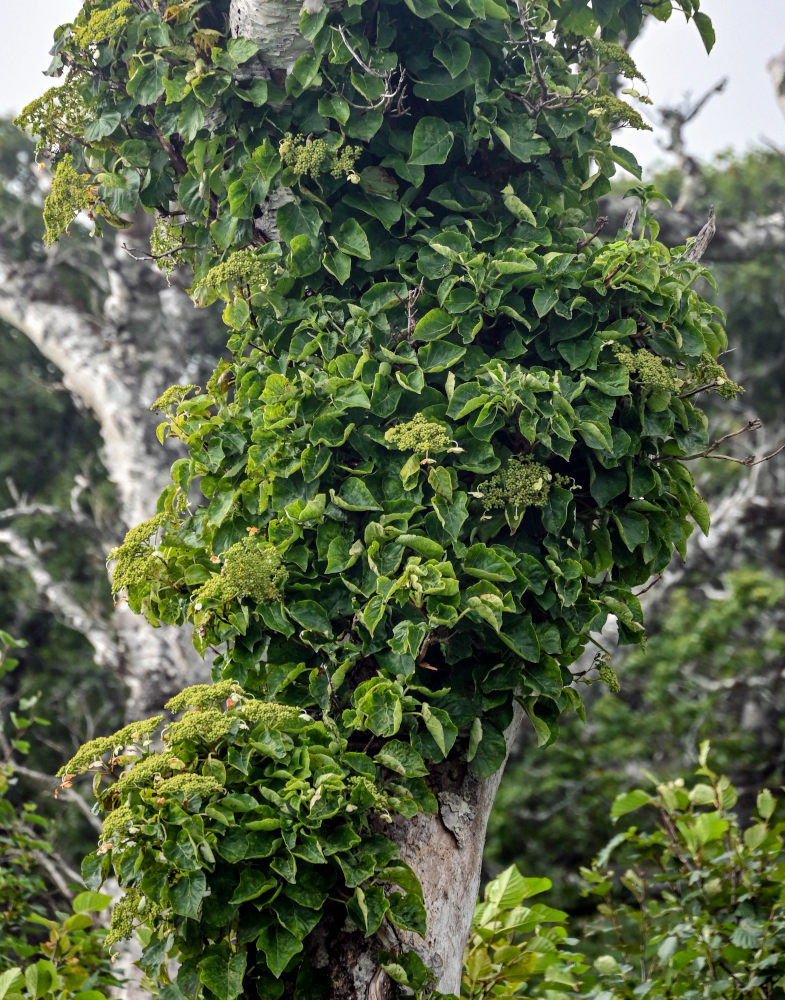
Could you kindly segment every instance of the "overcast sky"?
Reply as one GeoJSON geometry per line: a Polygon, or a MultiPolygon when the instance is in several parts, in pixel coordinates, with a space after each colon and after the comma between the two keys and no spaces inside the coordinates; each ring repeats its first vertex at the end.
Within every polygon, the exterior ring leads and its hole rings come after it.
{"type": "MultiPolygon", "coordinates": [[[[703,0],[702,7],[714,19],[718,40],[712,55],[707,58],[694,25],[685,25],[679,14],[666,25],[654,23],[631,51],[647,81],[647,92],[656,105],[680,104],[687,93],[697,98],[724,76],[730,77],[726,91],[715,97],[687,132],[691,151],[704,159],[729,148],[740,151],[767,140],[785,149],[785,117],[775,103],[765,65],[771,57],[785,48],[785,0],[703,0]]],[[[72,18],[80,6],[79,0],[0,0],[0,114],[16,112],[50,83],[41,73],[50,60],[47,55],[54,27],[72,18]]],[[[657,145],[658,133],[626,134],[619,141],[630,148],[646,166],[665,157],[657,145]]]]}

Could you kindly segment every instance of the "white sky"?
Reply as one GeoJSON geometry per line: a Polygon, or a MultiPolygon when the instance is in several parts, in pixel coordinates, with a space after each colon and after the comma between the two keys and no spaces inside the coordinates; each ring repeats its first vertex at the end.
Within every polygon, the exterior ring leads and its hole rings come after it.
{"type": "MultiPolygon", "coordinates": [[[[648,93],[656,105],[679,104],[687,93],[696,98],[727,74],[731,81],[723,94],[716,96],[687,132],[691,151],[702,158],[710,158],[716,152],[730,148],[739,151],[760,143],[765,139],[785,149],[785,117],[775,103],[765,63],[785,46],[785,0],[703,0],[702,8],[714,19],[718,41],[710,58],[706,56],[694,25],[684,25],[682,15],[675,15],[667,25],[653,23],[632,53],[648,82],[648,93]]],[[[79,0],[0,0],[0,115],[15,112],[49,85],[49,79],[41,75],[49,61],[48,53],[54,26],[72,18],[81,5],[79,0]]],[[[628,146],[646,166],[663,158],[654,133],[620,135],[619,143],[628,146]]]]}

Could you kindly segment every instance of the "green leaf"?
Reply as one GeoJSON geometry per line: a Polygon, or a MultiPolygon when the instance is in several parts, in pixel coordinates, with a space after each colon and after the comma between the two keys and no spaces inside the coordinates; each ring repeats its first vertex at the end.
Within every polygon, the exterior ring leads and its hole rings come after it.
{"type": "Polygon", "coordinates": [[[302,950],[303,945],[301,940],[288,930],[276,923],[272,923],[262,931],[257,939],[257,944],[264,953],[268,967],[275,977],[279,978],[292,958],[302,950]]]}
{"type": "Polygon", "coordinates": [[[346,904],[349,915],[366,936],[376,933],[390,907],[389,900],[380,886],[370,885],[364,889],[358,886],[355,889],[353,897],[346,904]]]}
{"type": "Polygon", "coordinates": [[[697,27],[707,53],[710,53],[716,42],[716,37],[712,22],[709,16],[702,12],[698,11],[693,14],[693,19],[697,27]]]}
{"type": "Polygon", "coordinates": [[[199,964],[199,981],[221,1000],[235,1000],[243,991],[243,980],[246,966],[247,952],[233,953],[228,944],[210,946],[199,964]]]}
{"type": "Polygon", "coordinates": [[[120,112],[114,111],[103,114],[98,118],[87,123],[84,130],[84,139],[89,142],[94,142],[104,138],[112,134],[121,122],[121,116],[120,112]]]}
{"type": "Polygon", "coordinates": [[[445,336],[452,330],[455,324],[455,318],[441,308],[434,308],[429,311],[416,323],[413,335],[415,340],[426,341],[433,341],[445,336]]]}
{"type": "Polygon", "coordinates": [[[764,789],[757,795],[757,809],[759,816],[763,819],[768,819],[773,815],[776,805],[776,799],[768,789],[764,789]]]}
{"type": "Polygon", "coordinates": [[[201,902],[207,891],[206,877],[203,871],[195,871],[182,874],[170,890],[170,898],[174,911],[183,916],[195,919],[198,915],[201,902]]]}
{"type": "Polygon", "coordinates": [[[325,634],[330,635],[332,630],[330,620],[322,606],[311,600],[306,600],[287,604],[288,615],[305,628],[325,634]]]}
{"type": "Polygon", "coordinates": [[[539,288],[534,292],[533,302],[537,315],[541,318],[547,314],[556,304],[559,300],[558,288],[539,288]]]}
{"type": "Polygon", "coordinates": [[[225,43],[226,50],[235,62],[240,65],[252,58],[258,52],[258,46],[256,42],[248,38],[230,38],[225,43]]]}
{"type": "Polygon", "coordinates": [[[615,820],[628,813],[638,809],[652,801],[652,796],[647,792],[641,789],[637,789],[626,793],[623,793],[616,797],[612,805],[610,813],[611,818],[615,820]]]}
{"type": "Polygon", "coordinates": [[[468,758],[471,763],[471,770],[477,777],[484,779],[496,773],[503,764],[507,755],[507,745],[504,735],[498,728],[488,721],[482,722],[477,717],[472,726],[468,758]],[[476,740],[475,733],[475,723],[481,734],[480,738],[476,740]]]}
{"type": "Polygon", "coordinates": [[[446,161],[454,141],[454,134],[450,129],[448,123],[440,118],[426,116],[417,120],[412,139],[412,152],[408,161],[409,165],[424,165],[442,164],[446,161]]]}
{"type": "Polygon", "coordinates": [[[370,246],[366,234],[360,225],[353,217],[344,221],[338,229],[330,238],[340,251],[364,260],[371,260],[370,246]]]}
{"type": "Polygon", "coordinates": [[[156,54],[149,62],[138,65],[128,80],[126,87],[127,92],[142,106],[152,105],[164,93],[168,62],[156,54]]]}
{"type": "Polygon", "coordinates": [[[524,163],[529,163],[533,157],[546,154],[549,148],[547,142],[539,137],[534,137],[535,123],[527,117],[522,116],[517,118],[503,117],[498,125],[493,125],[493,131],[514,158],[524,163]]]}
{"type": "Polygon", "coordinates": [[[552,881],[547,878],[526,877],[522,876],[516,865],[512,865],[487,885],[485,891],[485,898],[504,910],[519,906],[526,899],[552,888],[552,881]]]}
{"type": "Polygon", "coordinates": [[[356,477],[348,477],[341,487],[340,494],[336,496],[332,490],[331,495],[334,503],[343,509],[355,511],[378,511],[382,509],[368,488],[362,480],[356,477]]]}
{"type": "Polygon", "coordinates": [[[74,913],[82,913],[88,911],[96,911],[104,909],[112,900],[112,896],[102,893],[89,891],[79,893],[75,898],[72,905],[74,913]]]}
{"type": "Polygon", "coordinates": [[[11,967],[0,974],[0,1000],[3,1000],[9,993],[14,992],[23,984],[24,978],[22,971],[19,967],[11,967]]]}
{"type": "Polygon", "coordinates": [[[453,79],[457,78],[468,67],[471,56],[471,47],[465,39],[455,35],[447,35],[434,47],[433,55],[447,70],[453,79]]]}
{"type": "Polygon", "coordinates": [[[376,755],[374,759],[381,765],[402,775],[409,777],[425,776],[429,773],[421,755],[408,743],[397,740],[389,740],[376,755]]]}
{"type": "Polygon", "coordinates": [[[512,582],[517,578],[512,566],[501,552],[500,548],[487,546],[482,543],[477,543],[469,548],[464,559],[463,567],[465,572],[473,577],[494,582],[512,582]]]}

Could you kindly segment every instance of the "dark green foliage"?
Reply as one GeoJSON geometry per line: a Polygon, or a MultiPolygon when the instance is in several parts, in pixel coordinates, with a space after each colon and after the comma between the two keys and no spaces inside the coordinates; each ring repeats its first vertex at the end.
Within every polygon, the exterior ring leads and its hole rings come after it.
{"type": "MultiPolygon", "coordinates": [[[[254,953],[236,950],[244,869],[226,869],[217,826],[243,826],[263,797],[302,824],[313,773],[299,775],[304,753],[327,759],[342,784],[334,811],[365,844],[370,814],[432,808],[422,775],[452,753],[483,778],[500,768],[515,698],[520,700],[542,745],[556,738],[560,714],[580,704],[568,667],[612,612],[626,642],[639,642],[644,632],[634,588],[684,550],[694,522],[706,531],[709,517],[682,457],[707,446],[706,419],[697,405],[700,369],[726,347],[720,314],[692,288],[704,270],[661,244],[643,205],[651,237],[598,244],[586,235],[617,163],[637,165],[611,142],[606,60],[616,51],[591,42],[600,27],[607,41],[636,35],[645,12],[640,0],[517,4],[492,0],[351,2],[339,10],[301,16],[301,31],[311,45],[288,74],[251,75],[256,43],[224,36],[205,5],[177,4],[164,15],[98,0],[58,32],[53,71],[69,66],[62,95],[37,101],[20,116],[62,164],[49,230],[70,224],[63,206],[83,193],[93,212],[117,224],[139,204],[160,214],[155,246],[194,269],[193,296],[200,306],[223,300],[230,355],[200,393],[181,386],[159,402],[167,417],[158,429],[187,445],[153,519],[133,530],[117,552],[117,585],[152,623],[193,623],[196,648],[213,652],[217,690],[236,682],[240,698],[305,714],[272,766],[265,725],[248,729],[242,706],[204,709],[167,730],[192,782],[175,805],[149,785],[150,756],[139,764],[122,753],[128,731],[82,752],[104,758],[113,784],[99,793],[110,829],[124,840],[109,852],[118,878],[130,890],[117,921],[125,933],[137,918],[154,930],[145,961],[153,976],[168,952],[185,959],[181,992],[231,999],[255,983],[280,993],[302,968],[297,953],[312,924],[292,924],[271,898],[259,898],[254,953]],[[89,183],[67,178],[67,152],[82,156],[89,183]],[[198,908],[207,890],[225,909],[198,908]],[[349,789],[366,789],[369,800],[355,804],[349,789]],[[279,199],[275,217],[264,206],[269,194],[279,199]]],[[[400,898],[401,916],[376,882],[388,861],[343,865],[329,860],[330,831],[316,824],[304,861],[344,899],[359,930],[373,934],[383,916],[411,927],[422,919],[411,898],[400,898]]],[[[295,884],[296,832],[263,827],[271,894],[295,884]]],[[[96,884],[109,873],[110,857],[87,862],[96,884]]],[[[420,987],[419,971],[402,965],[396,981],[420,987]]],[[[179,777],[160,775],[174,794],[179,777]]]]}

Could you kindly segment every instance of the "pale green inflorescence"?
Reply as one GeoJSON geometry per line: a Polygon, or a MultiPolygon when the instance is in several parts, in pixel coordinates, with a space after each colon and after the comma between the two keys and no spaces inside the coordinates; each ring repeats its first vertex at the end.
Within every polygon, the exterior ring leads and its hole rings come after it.
{"type": "Polygon", "coordinates": [[[107,814],[103,821],[102,834],[102,839],[106,841],[111,840],[116,837],[121,840],[128,832],[128,827],[133,825],[135,818],[134,813],[131,807],[127,805],[121,805],[107,814]]]}
{"type": "Polygon", "coordinates": [[[164,411],[180,404],[186,395],[193,390],[198,390],[199,386],[192,384],[175,384],[166,389],[164,393],[151,405],[150,409],[154,411],[164,411]]]}
{"type": "Polygon", "coordinates": [[[46,200],[43,215],[46,229],[44,240],[47,245],[52,245],[68,228],[77,214],[91,205],[92,201],[90,193],[90,178],[77,171],[72,156],[68,153],[58,164],[50,192],[46,200]]]}
{"type": "Polygon", "coordinates": [[[400,451],[410,451],[418,455],[426,456],[447,451],[451,447],[452,442],[442,425],[428,420],[419,412],[412,420],[397,425],[385,431],[385,439],[400,451]]]}
{"type": "Polygon", "coordinates": [[[170,746],[185,741],[201,742],[215,744],[225,737],[237,721],[236,718],[216,708],[211,708],[204,710],[188,712],[183,718],[169,726],[163,737],[170,746]]]}
{"type": "Polygon", "coordinates": [[[231,680],[225,680],[210,684],[200,684],[187,687],[174,696],[165,704],[165,708],[171,712],[178,712],[193,708],[201,709],[206,708],[217,708],[235,693],[240,690],[236,682],[231,680]]]}
{"type": "Polygon", "coordinates": [[[230,254],[227,259],[212,267],[198,285],[216,290],[224,285],[231,288],[241,285],[254,290],[267,285],[270,272],[270,266],[269,261],[262,260],[253,249],[240,249],[230,254]]]}
{"type": "Polygon", "coordinates": [[[129,0],[120,0],[107,9],[92,11],[85,25],[76,29],[74,35],[78,45],[83,48],[118,38],[123,34],[130,20],[138,11],[129,0]]]}
{"type": "Polygon", "coordinates": [[[260,543],[249,537],[234,544],[224,553],[222,571],[210,579],[195,593],[194,602],[197,607],[208,601],[229,602],[246,596],[260,605],[280,598],[280,587],[287,575],[281,556],[275,546],[269,543],[260,543]]]}
{"type": "Polygon", "coordinates": [[[161,905],[142,893],[142,889],[135,887],[124,889],[124,895],[113,905],[110,927],[105,940],[107,946],[128,938],[132,935],[139,922],[152,922],[162,911],[161,905]]]}
{"type": "Polygon", "coordinates": [[[205,797],[215,792],[221,791],[223,787],[216,779],[191,773],[182,773],[166,779],[156,786],[156,793],[163,796],[181,793],[185,801],[195,797],[205,797]]]}
{"type": "Polygon", "coordinates": [[[345,176],[353,181],[356,177],[354,165],[361,152],[360,147],[346,145],[338,149],[331,148],[324,140],[286,133],[279,145],[279,153],[285,165],[291,168],[298,177],[309,176],[315,179],[320,173],[329,172],[335,179],[345,176]]]}
{"type": "Polygon", "coordinates": [[[115,748],[124,746],[129,743],[142,741],[151,736],[159,727],[164,719],[164,715],[157,715],[147,719],[131,723],[127,725],[110,737],[113,740],[115,748]]]}
{"type": "Polygon", "coordinates": [[[553,476],[549,469],[540,463],[515,456],[486,482],[480,488],[484,508],[488,510],[512,506],[518,509],[523,509],[530,506],[541,507],[546,503],[553,476]]]}
{"type": "Polygon", "coordinates": [[[158,752],[140,758],[135,764],[121,774],[116,784],[117,789],[123,789],[129,786],[136,787],[141,787],[150,785],[165,772],[171,771],[172,767],[170,762],[171,754],[158,752]]]}
{"type": "Polygon", "coordinates": [[[667,366],[663,359],[645,349],[641,349],[634,352],[627,346],[616,346],[614,350],[618,363],[631,374],[635,374],[643,387],[654,390],[678,391],[683,384],[672,369],[667,366]]]}
{"type": "Polygon", "coordinates": [[[57,771],[57,776],[73,775],[83,773],[88,770],[91,766],[102,759],[104,755],[112,751],[115,745],[111,737],[99,737],[85,743],[69,761],[57,771]]]}
{"type": "Polygon", "coordinates": [[[274,702],[252,699],[243,704],[241,709],[242,715],[251,723],[263,723],[269,728],[275,728],[299,717],[301,710],[292,706],[284,705],[274,702]]]}
{"type": "Polygon", "coordinates": [[[743,387],[731,380],[723,366],[709,354],[705,353],[694,371],[694,377],[699,383],[712,387],[722,398],[733,399],[744,391],[743,387]]]}
{"type": "Polygon", "coordinates": [[[116,594],[122,589],[134,584],[148,581],[153,574],[157,562],[150,540],[169,517],[164,513],[159,513],[130,530],[121,545],[111,550],[107,557],[108,561],[116,560],[112,578],[112,593],[116,594]]]}

